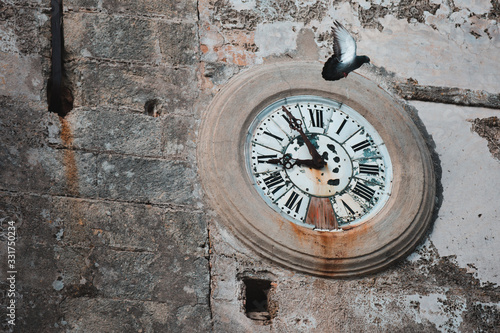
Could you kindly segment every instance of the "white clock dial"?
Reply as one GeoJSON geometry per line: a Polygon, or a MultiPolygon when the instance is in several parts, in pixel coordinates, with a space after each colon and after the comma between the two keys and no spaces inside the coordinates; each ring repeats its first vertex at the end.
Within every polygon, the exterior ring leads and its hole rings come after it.
{"type": "Polygon", "coordinates": [[[302,95],[280,100],[270,105],[260,112],[250,126],[246,141],[245,156],[250,176],[257,190],[267,204],[293,222],[310,228],[334,230],[366,221],[380,211],[387,201],[390,194],[392,177],[392,169],[389,155],[381,138],[372,125],[352,108],[332,100],[316,96],[302,95]]]}

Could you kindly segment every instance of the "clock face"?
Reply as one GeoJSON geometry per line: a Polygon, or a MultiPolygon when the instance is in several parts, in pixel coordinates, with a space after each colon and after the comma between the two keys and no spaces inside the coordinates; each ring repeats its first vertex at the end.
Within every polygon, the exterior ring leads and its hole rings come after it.
{"type": "Polygon", "coordinates": [[[392,177],[392,166],[388,152],[381,138],[373,126],[355,110],[341,103],[322,97],[306,95],[300,95],[279,100],[264,108],[251,123],[246,140],[245,151],[248,172],[257,191],[267,204],[290,221],[303,226],[320,230],[336,230],[352,226],[367,220],[379,212],[390,196],[392,177]]]}

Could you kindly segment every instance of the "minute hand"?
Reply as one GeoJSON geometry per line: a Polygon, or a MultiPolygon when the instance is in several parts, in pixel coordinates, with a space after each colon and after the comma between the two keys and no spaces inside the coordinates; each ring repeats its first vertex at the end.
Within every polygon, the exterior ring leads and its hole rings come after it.
{"type": "Polygon", "coordinates": [[[282,106],[283,111],[285,112],[289,119],[285,118],[288,122],[292,130],[297,130],[305,143],[308,149],[313,161],[316,168],[322,168],[325,164],[325,163],[322,157],[318,152],[314,146],[303,131],[301,126],[302,122],[294,117],[287,109],[285,106],[282,106]]]}

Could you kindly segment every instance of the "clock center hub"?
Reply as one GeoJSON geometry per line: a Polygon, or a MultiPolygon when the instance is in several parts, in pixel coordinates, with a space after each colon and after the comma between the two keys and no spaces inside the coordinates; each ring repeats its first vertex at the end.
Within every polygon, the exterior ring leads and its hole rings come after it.
{"type": "MultiPolygon", "coordinates": [[[[353,171],[351,159],[345,149],[336,141],[326,135],[310,133],[307,136],[320,155],[322,156],[325,162],[325,166],[319,170],[308,166],[300,165],[296,165],[286,171],[289,178],[299,189],[311,195],[321,197],[329,197],[343,190],[349,183],[351,179],[353,171]]],[[[286,148],[285,154],[289,155],[294,159],[312,159],[307,146],[302,138],[299,136],[292,140],[286,148]]]]}

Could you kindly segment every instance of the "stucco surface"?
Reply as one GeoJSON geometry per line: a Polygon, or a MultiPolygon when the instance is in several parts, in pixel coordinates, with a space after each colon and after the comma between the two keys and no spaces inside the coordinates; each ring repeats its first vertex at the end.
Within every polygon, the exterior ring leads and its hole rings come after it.
{"type": "Polygon", "coordinates": [[[470,108],[423,102],[410,103],[418,109],[418,113],[436,144],[436,150],[440,157],[442,169],[443,202],[429,238],[441,256],[456,256],[457,263],[480,280],[482,284],[492,283],[500,285],[500,274],[497,255],[500,251],[500,223],[500,207],[499,203],[500,193],[500,162],[489,153],[486,140],[471,131],[471,120],[498,115],[498,111],[481,108],[470,108]]]}

